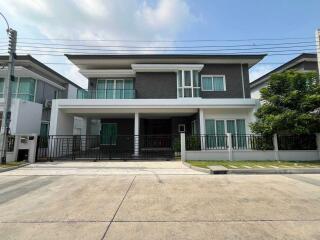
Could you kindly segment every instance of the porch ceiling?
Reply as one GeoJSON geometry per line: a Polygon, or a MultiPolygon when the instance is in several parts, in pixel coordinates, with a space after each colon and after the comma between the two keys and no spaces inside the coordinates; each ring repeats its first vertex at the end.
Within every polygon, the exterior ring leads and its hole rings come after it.
{"type": "Polygon", "coordinates": [[[79,116],[83,116],[90,117],[94,116],[101,117],[101,116],[106,117],[110,117],[121,116],[119,117],[128,116],[133,117],[135,112],[139,112],[140,116],[151,117],[160,117],[183,116],[188,116],[198,112],[198,108],[182,108],[178,109],[172,108],[154,108],[156,109],[148,108],[150,109],[142,108],[133,108],[135,109],[129,108],[62,108],[61,111],[79,116]]]}

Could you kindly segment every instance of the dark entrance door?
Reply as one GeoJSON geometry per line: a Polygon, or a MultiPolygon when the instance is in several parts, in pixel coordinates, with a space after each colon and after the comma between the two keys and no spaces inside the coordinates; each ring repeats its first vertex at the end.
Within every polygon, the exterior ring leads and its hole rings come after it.
{"type": "Polygon", "coordinates": [[[171,119],[142,119],[141,124],[142,122],[141,130],[142,128],[142,135],[171,135],[171,119]]]}

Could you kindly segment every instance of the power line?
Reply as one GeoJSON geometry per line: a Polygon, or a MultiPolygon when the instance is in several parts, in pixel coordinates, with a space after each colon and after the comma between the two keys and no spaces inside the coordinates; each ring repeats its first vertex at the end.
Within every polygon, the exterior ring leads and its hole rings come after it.
{"type": "MultiPolygon", "coordinates": [[[[121,46],[106,46],[99,48],[81,48],[65,47],[39,46],[21,45],[20,44],[19,49],[29,50],[28,49],[49,49],[70,50],[83,50],[85,51],[92,50],[100,51],[105,50],[109,50],[107,49],[102,49],[105,48],[111,48],[116,49],[114,48],[118,48],[121,46]]],[[[285,46],[265,47],[260,47],[240,48],[235,48],[237,49],[231,48],[224,48],[221,50],[258,50],[279,49],[285,49],[307,47],[316,47],[316,46],[312,44],[313,45],[308,44],[310,45],[299,45],[285,46]]],[[[216,46],[200,46],[196,47],[123,47],[125,48],[120,50],[123,50],[127,48],[131,50],[131,49],[144,50],[159,50],[157,49],[166,50],[173,50],[177,49],[181,50],[186,49],[199,49],[207,47],[208,48],[213,48],[216,46]]],[[[211,49],[214,50],[220,50],[218,49],[211,49]]]]}
{"type": "MultiPolygon", "coordinates": [[[[248,53],[253,54],[265,54],[261,52],[253,52],[249,49],[250,50],[240,49],[227,49],[229,50],[223,49],[182,49],[168,50],[156,49],[152,50],[144,49],[145,50],[139,49],[107,49],[105,50],[98,50],[98,54],[105,53],[110,53],[117,52],[121,53],[130,52],[135,52],[139,53],[148,51],[165,53],[166,52],[197,52],[201,51],[209,53],[221,52],[225,53],[229,51],[234,51],[231,53],[237,54],[241,53],[242,54],[248,53]],[[244,51],[246,52],[237,52],[239,51],[244,51]]],[[[19,51],[28,52],[52,53],[73,54],[96,54],[96,52],[91,50],[87,51],[78,50],[66,51],[56,50],[58,49],[46,50],[32,49],[26,50],[22,49],[18,49],[19,51]]],[[[293,49],[289,51],[287,50],[271,50],[265,52],[272,53],[284,52],[305,51],[316,51],[316,49],[314,48],[305,48],[303,49],[293,49]]]]}
{"type": "MultiPolygon", "coordinates": [[[[301,42],[293,42],[273,43],[254,44],[222,45],[203,45],[183,46],[148,46],[150,48],[171,48],[187,48],[214,47],[218,48],[219,47],[227,48],[238,47],[248,47],[269,46],[273,46],[292,45],[309,44],[311,43],[315,45],[315,41],[305,41],[301,42]]],[[[18,45],[21,46],[33,45],[40,46],[57,46],[78,47],[113,47],[134,48],[143,48],[147,46],[145,46],[125,45],[94,45],[74,44],[53,43],[45,43],[25,42],[18,42],[18,45]]]]}
{"type": "Polygon", "coordinates": [[[100,41],[105,42],[139,42],[144,43],[148,42],[159,43],[163,42],[168,43],[191,42],[232,42],[253,41],[270,41],[289,40],[314,39],[314,37],[293,37],[271,38],[259,38],[237,39],[194,39],[172,40],[146,40],[124,39],[81,39],[59,38],[40,38],[22,37],[18,38],[21,39],[29,40],[44,41],[52,40],[57,41],[63,41],[80,42],[78,41],[86,42],[84,41],[92,42],[96,42],[100,41]]]}

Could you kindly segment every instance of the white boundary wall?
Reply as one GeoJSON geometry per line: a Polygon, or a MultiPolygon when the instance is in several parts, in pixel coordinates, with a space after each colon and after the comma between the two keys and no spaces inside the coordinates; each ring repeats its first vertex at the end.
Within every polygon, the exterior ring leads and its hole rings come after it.
{"type": "MultiPolygon", "coordinates": [[[[219,150],[215,151],[211,150],[202,150],[200,151],[186,151],[185,156],[185,160],[229,160],[228,150],[219,150]]],[[[279,160],[306,161],[313,161],[320,160],[319,155],[317,150],[299,150],[283,151],[279,151],[279,160]]],[[[278,160],[275,156],[275,151],[262,151],[240,150],[236,150],[232,152],[233,156],[232,160],[278,160]]]]}

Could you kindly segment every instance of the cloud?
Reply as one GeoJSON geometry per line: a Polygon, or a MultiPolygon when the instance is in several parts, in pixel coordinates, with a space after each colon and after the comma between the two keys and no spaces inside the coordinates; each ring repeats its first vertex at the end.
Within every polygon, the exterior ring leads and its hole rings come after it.
{"type": "Polygon", "coordinates": [[[262,76],[267,73],[274,69],[274,66],[266,64],[264,65],[259,65],[259,64],[250,69],[249,75],[250,77],[250,82],[251,82],[262,76]]]}
{"type": "MultiPolygon", "coordinates": [[[[16,23],[19,30],[18,36],[26,36],[35,38],[64,39],[83,39],[87,40],[106,39],[141,40],[175,40],[180,32],[189,24],[197,20],[186,1],[187,0],[158,0],[154,1],[132,0],[54,0],[36,0],[32,1],[20,0],[0,0],[0,8],[10,21],[16,23]],[[37,32],[38,36],[30,36],[30,32],[22,31],[31,28],[32,33],[37,32]]],[[[63,69],[58,67],[54,69],[69,75],[74,80],[81,77],[79,73],[75,74],[74,69],[63,69]]],[[[56,58],[49,56],[35,56],[40,60],[44,59],[47,60],[61,61],[62,57],[56,58]]],[[[159,46],[159,43],[144,43],[142,46],[146,47],[151,46],[159,46]]],[[[127,45],[130,43],[120,42],[112,42],[112,45],[127,45]]],[[[103,45],[107,42],[90,42],[90,44],[103,45]]],[[[161,46],[171,46],[173,43],[161,43],[161,46]]],[[[47,42],[57,42],[52,39],[47,42]]],[[[74,42],[65,42],[69,44],[74,44],[74,42]]]]}

